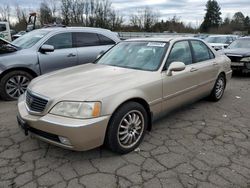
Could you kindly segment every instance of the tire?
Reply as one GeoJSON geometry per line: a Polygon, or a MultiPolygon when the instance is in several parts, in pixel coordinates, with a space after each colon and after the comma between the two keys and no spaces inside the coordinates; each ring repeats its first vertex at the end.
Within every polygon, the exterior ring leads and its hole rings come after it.
{"type": "Polygon", "coordinates": [[[125,154],[130,152],[134,150],[139,146],[145,135],[146,129],[147,131],[148,121],[148,117],[147,113],[145,109],[141,104],[134,102],[128,102],[123,105],[115,112],[111,118],[106,134],[105,142],[106,146],[114,152],[122,154],[125,154]]]}
{"type": "Polygon", "coordinates": [[[226,79],[224,75],[222,74],[220,74],[217,79],[215,83],[214,87],[209,97],[210,100],[216,102],[218,101],[223,97],[226,86],[226,79]]]}
{"type": "Polygon", "coordinates": [[[26,90],[28,85],[33,78],[34,77],[30,74],[24,71],[20,71],[16,70],[18,71],[13,71],[8,73],[2,77],[0,84],[0,95],[4,101],[5,100],[8,101],[17,100],[19,96],[23,94],[26,90]]]}

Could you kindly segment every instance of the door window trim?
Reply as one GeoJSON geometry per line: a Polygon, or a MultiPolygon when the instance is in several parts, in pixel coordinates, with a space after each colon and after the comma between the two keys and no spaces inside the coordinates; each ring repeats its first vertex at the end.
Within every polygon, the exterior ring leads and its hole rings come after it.
{"type": "Polygon", "coordinates": [[[189,43],[191,50],[193,62],[192,64],[202,63],[208,61],[215,59],[215,55],[211,49],[202,41],[193,39],[191,39],[190,38],[189,43]],[[196,41],[200,42],[206,46],[209,56],[209,59],[202,61],[196,62],[196,60],[194,50],[192,43],[192,41],[196,41]],[[212,53],[213,57],[211,57],[211,55],[212,53]]]}
{"type": "MultiPolygon", "coordinates": [[[[165,71],[167,71],[166,64],[167,66],[167,62],[172,51],[174,46],[175,46],[176,43],[183,42],[188,42],[191,54],[192,62],[192,64],[188,64],[191,65],[193,64],[194,59],[193,61],[193,56],[190,44],[189,40],[190,41],[189,39],[181,39],[183,40],[179,40],[175,42],[174,42],[171,48],[167,58],[165,62],[163,67],[162,72],[165,71]]],[[[188,66],[187,64],[186,66],[188,66]]]]}
{"type": "Polygon", "coordinates": [[[54,33],[50,36],[47,36],[46,40],[45,38],[41,45],[39,45],[38,50],[39,53],[41,48],[44,44],[45,46],[45,44],[50,38],[55,36],[55,35],[67,33],[71,33],[72,41],[72,47],[70,48],[54,49],[56,50],[60,50],[69,49],[75,48],[73,42],[73,34],[72,33],[74,32],[70,31],[66,31],[68,32],[60,32],[54,33]]]}

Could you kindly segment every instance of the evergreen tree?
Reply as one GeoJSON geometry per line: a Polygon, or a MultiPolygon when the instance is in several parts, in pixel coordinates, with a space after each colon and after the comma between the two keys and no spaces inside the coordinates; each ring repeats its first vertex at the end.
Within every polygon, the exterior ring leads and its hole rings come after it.
{"type": "Polygon", "coordinates": [[[246,29],[248,32],[249,35],[250,33],[250,20],[249,16],[246,16],[244,22],[245,31],[246,29]]]}
{"type": "Polygon", "coordinates": [[[242,12],[236,12],[233,17],[232,23],[233,25],[233,29],[236,30],[240,30],[240,31],[244,30],[244,27],[245,17],[242,12]]]}
{"type": "Polygon", "coordinates": [[[206,5],[206,11],[207,11],[205,16],[204,19],[203,23],[201,24],[201,28],[200,28],[202,32],[207,32],[211,29],[214,28],[218,28],[222,21],[221,14],[221,9],[217,1],[215,0],[208,0],[207,4],[206,5]]]}

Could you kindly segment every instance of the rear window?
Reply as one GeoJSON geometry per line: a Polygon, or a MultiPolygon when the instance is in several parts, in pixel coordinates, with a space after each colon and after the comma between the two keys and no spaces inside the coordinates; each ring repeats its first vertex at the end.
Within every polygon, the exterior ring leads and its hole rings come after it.
{"type": "Polygon", "coordinates": [[[81,47],[92,46],[96,46],[100,45],[100,42],[97,34],[93,33],[77,32],[78,33],[73,33],[73,37],[74,41],[76,47],[81,47]]]}
{"type": "Polygon", "coordinates": [[[210,59],[214,58],[214,56],[212,52],[210,50],[203,42],[199,41],[191,41],[192,47],[193,47],[194,57],[196,63],[209,60],[210,59]]]}
{"type": "Polygon", "coordinates": [[[115,42],[111,39],[103,35],[99,34],[98,35],[100,40],[100,44],[103,45],[113,45],[117,43],[115,42]]]}

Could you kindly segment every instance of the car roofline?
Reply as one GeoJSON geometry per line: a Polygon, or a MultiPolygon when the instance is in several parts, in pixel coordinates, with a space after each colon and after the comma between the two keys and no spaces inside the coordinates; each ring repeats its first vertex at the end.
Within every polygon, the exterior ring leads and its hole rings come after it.
{"type": "Polygon", "coordinates": [[[178,36],[174,37],[170,37],[162,38],[154,37],[142,38],[138,38],[128,39],[124,41],[133,42],[169,42],[173,41],[188,40],[196,40],[201,41],[203,40],[192,37],[183,37],[178,36]]]}

